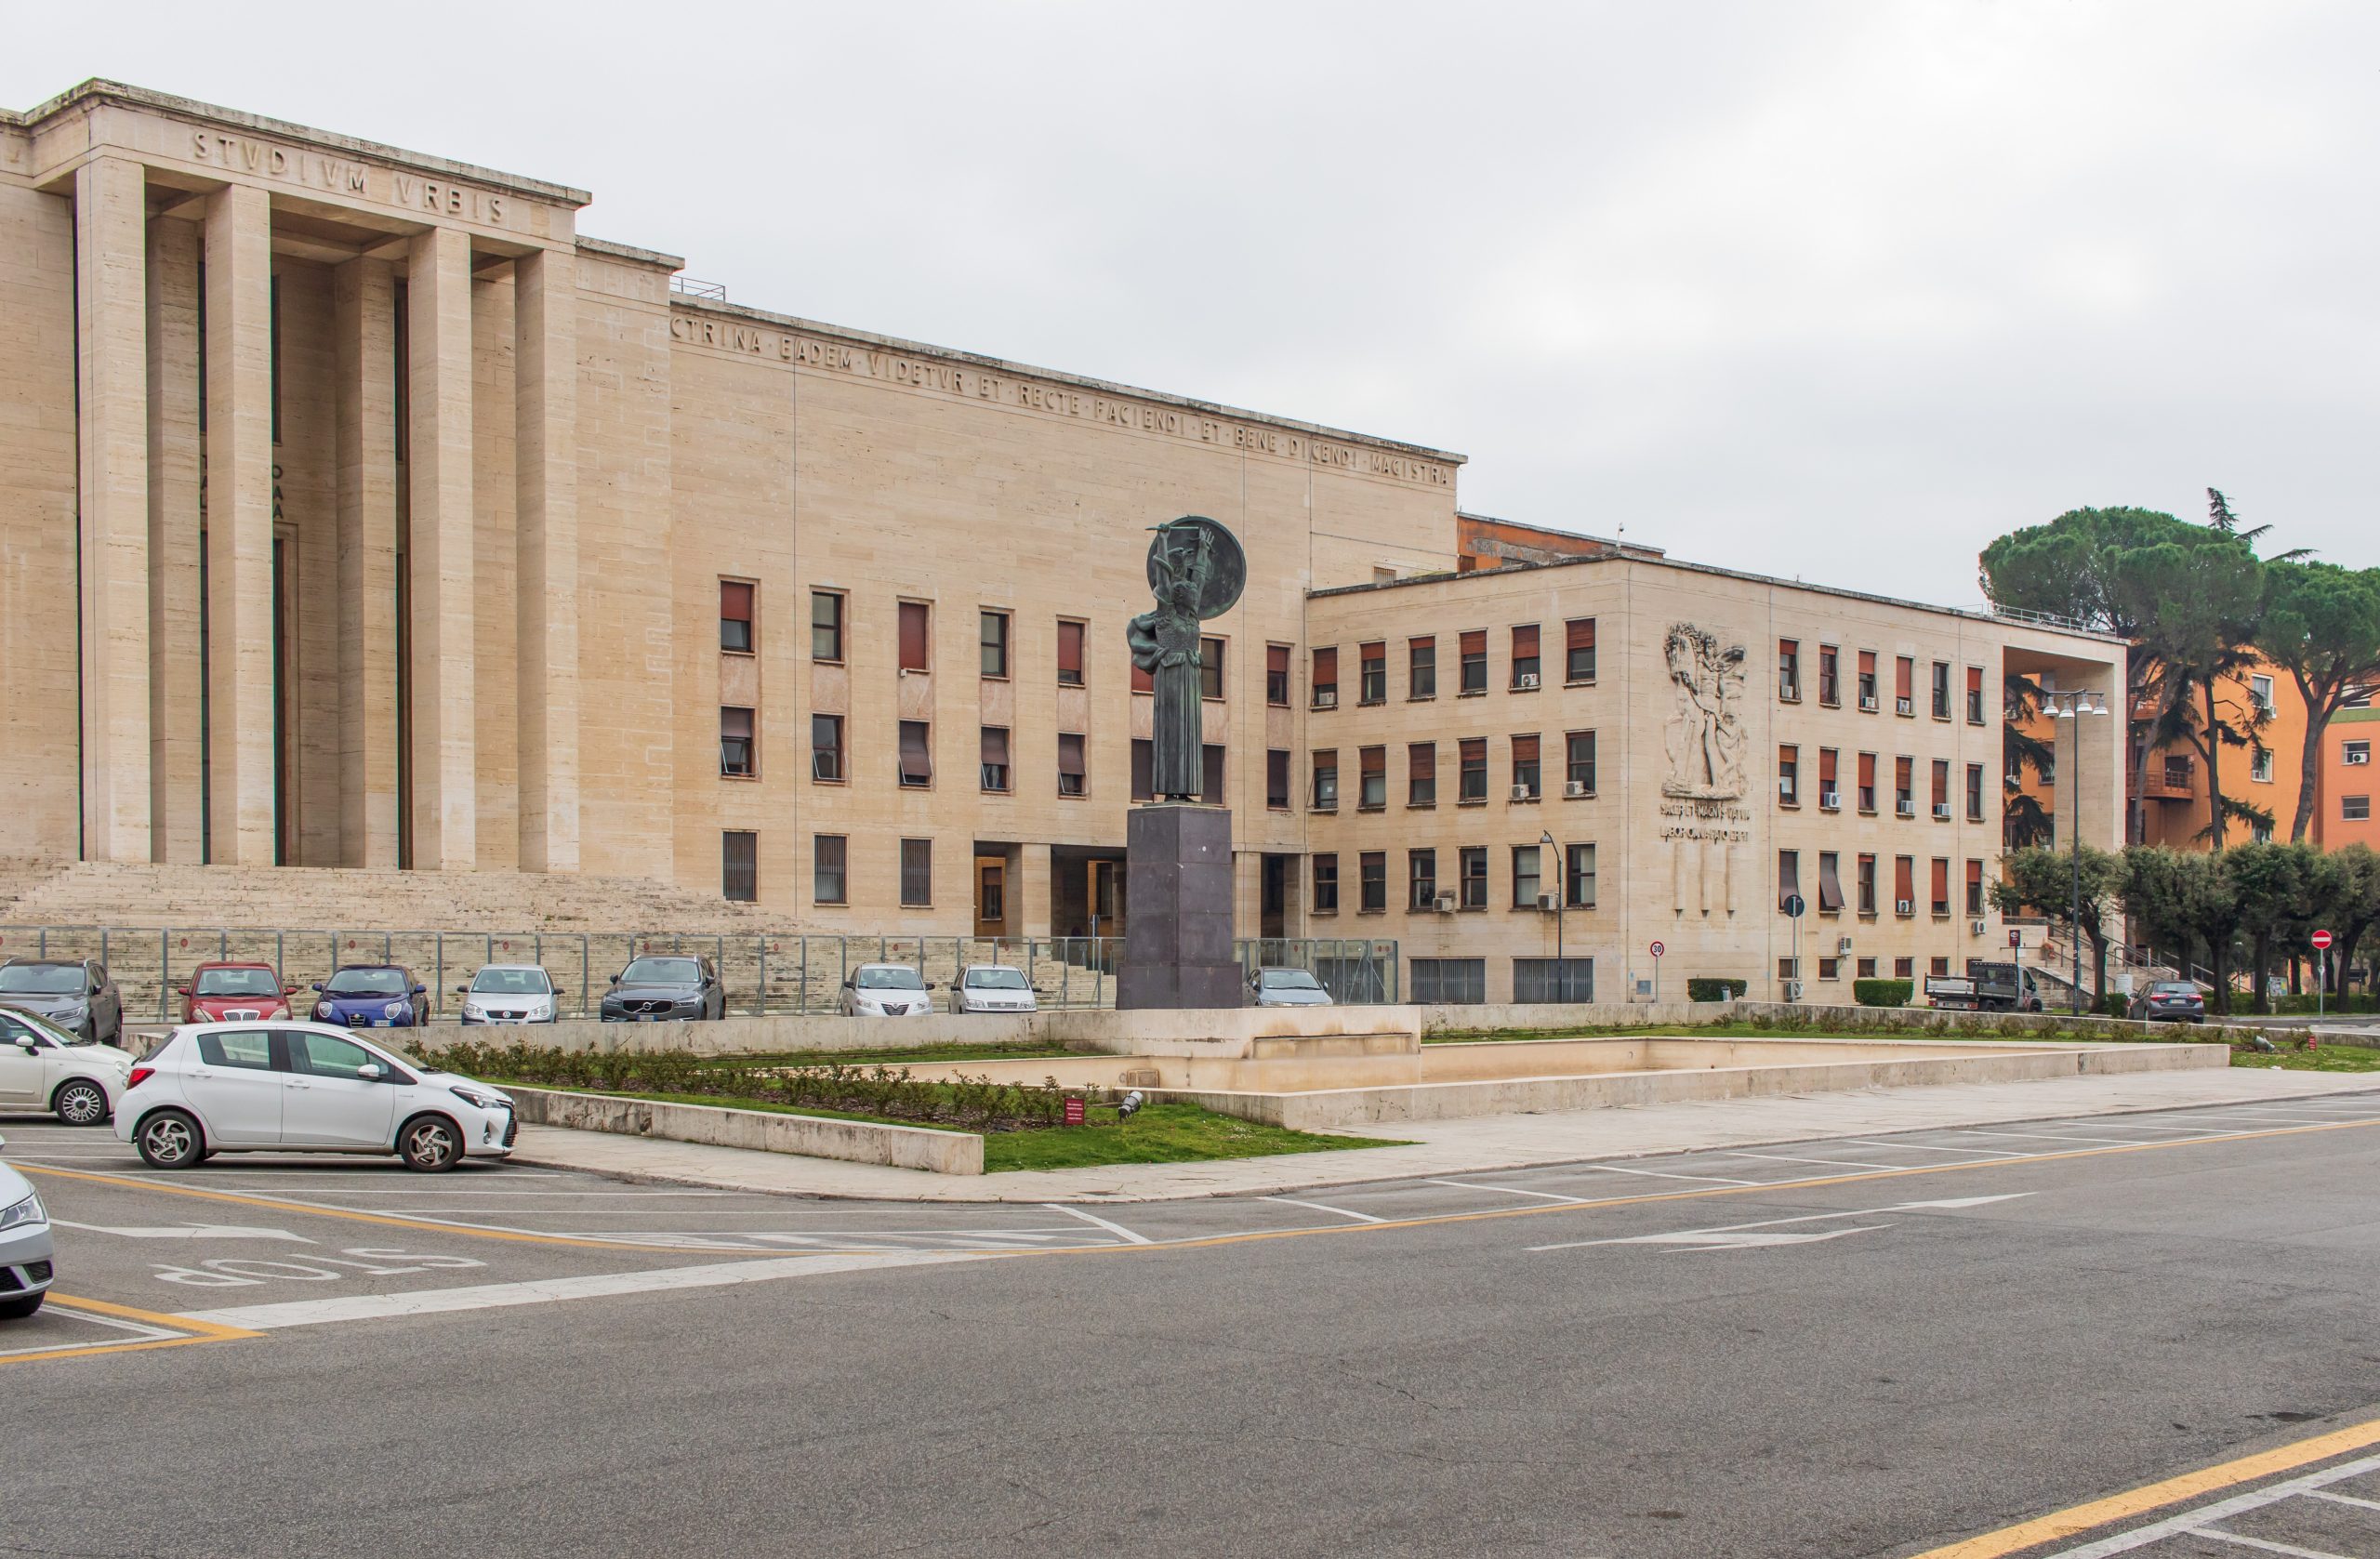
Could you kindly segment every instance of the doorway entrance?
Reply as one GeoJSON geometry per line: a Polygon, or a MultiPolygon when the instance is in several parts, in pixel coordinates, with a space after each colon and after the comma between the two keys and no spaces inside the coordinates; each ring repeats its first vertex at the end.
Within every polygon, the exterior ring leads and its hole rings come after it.
{"type": "Polygon", "coordinates": [[[1259,936],[1267,940],[1286,939],[1288,933],[1288,895],[1294,856],[1267,853],[1261,857],[1260,919],[1259,936]]]}

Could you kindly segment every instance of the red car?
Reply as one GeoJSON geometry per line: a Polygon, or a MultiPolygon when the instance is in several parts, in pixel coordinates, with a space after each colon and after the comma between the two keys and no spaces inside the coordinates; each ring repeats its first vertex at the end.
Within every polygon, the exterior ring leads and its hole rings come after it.
{"type": "Polygon", "coordinates": [[[284,984],[271,965],[261,962],[223,961],[200,964],[193,971],[189,984],[174,987],[183,1000],[181,1023],[288,1019],[292,1015],[288,999],[298,987],[284,984]]]}

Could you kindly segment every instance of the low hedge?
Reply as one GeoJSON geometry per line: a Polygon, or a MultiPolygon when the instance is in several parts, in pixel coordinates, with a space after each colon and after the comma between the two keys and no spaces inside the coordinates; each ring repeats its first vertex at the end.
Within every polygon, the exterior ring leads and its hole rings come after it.
{"type": "Polygon", "coordinates": [[[1894,1008],[1908,1006],[1915,984],[1911,979],[1858,979],[1854,982],[1855,998],[1859,1005],[1867,1007],[1894,1008]]]}
{"type": "Polygon", "coordinates": [[[1690,1002],[1718,1002],[1742,997],[1748,990],[1748,981],[1741,979],[1696,977],[1687,980],[1687,992],[1690,1002]]]}

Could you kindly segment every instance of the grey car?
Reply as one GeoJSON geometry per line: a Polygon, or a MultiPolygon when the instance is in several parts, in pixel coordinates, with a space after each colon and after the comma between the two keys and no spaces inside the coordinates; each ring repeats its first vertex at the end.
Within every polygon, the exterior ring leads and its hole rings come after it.
{"type": "Polygon", "coordinates": [[[632,958],[620,974],[612,977],[611,988],[602,999],[600,1016],[603,1022],[715,1021],[725,1018],[725,993],[717,968],[709,957],[688,955],[646,955],[632,958]]]}
{"type": "Polygon", "coordinates": [[[120,993],[105,967],[95,959],[11,958],[0,964],[0,1004],[28,1011],[92,1042],[113,1044],[122,1037],[122,1006],[120,993]]]}
{"type": "Polygon", "coordinates": [[[1253,1004],[1260,1007],[1320,1006],[1333,1005],[1332,997],[1310,971],[1302,969],[1267,966],[1258,969],[1250,977],[1250,989],[1253,1004]]]}

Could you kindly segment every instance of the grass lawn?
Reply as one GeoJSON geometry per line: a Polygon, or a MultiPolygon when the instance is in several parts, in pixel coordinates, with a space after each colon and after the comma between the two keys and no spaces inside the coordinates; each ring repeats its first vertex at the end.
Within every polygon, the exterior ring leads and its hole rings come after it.
{"type": "Polygon", "coordinates": [[[2305,1050],[2284,1046],[2272,1054],[2234,1051],[2231,1064],[2236,1067],[2313,1071],[2337,1073],[2380,1073],[2380,1050],[2342,1044],[2322,1044],[2305,1050]]]}
{"type": "MultiPolygon", "coordinates": [[[[985,1133],[985,1172],[1087,1167],[1115,1164],[1194,1162],[1298,1153],[1407,1144],[1392,1140],[1318,1135],[1243,1120],[1186,1103],[1151,1103],[1125,1122],[1093,1120],[1082,1126],[985,1133]]],[[[565,1091],[961,1132],[964,1127],[715,1096],[572,1089],[565,1091]]],[[[542,1088],[550,1086],[490,1077],[486,1080],[498,1086],[542,1088]]],[[[1093,1106],[1094,1114],[1113,1115],[1110,1106],[1093,1106]]]]}

